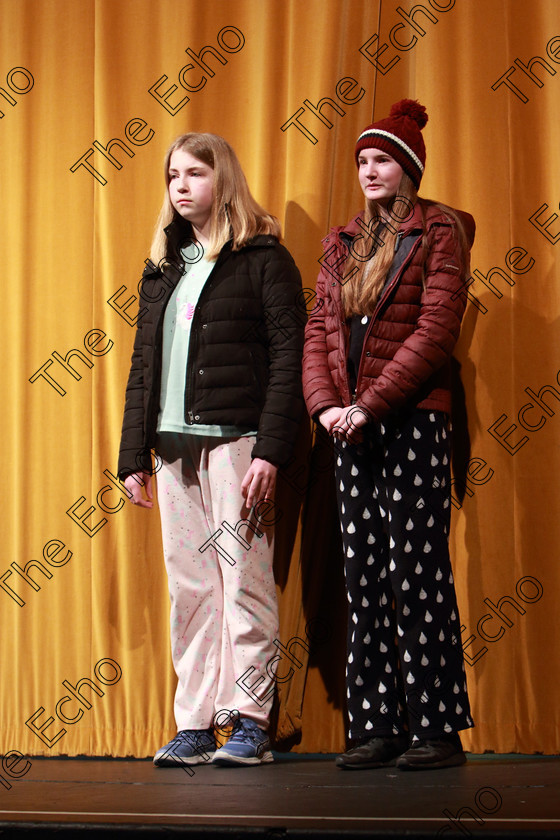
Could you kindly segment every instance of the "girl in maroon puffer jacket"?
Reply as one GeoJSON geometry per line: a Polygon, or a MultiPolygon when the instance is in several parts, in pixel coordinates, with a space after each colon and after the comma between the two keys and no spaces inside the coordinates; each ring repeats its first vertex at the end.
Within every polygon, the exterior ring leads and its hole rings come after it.
{"type": "Polygon", "coordinates": [[[428,120],[424,107],[410,99],[394,104],[389,117],[367,127],[358,138],[355,155],[367,208],[344,228],[335,228],[327,238],[317,289],[317,302],[307,326],[304,356],[304,394],[309,412],[335,440],[335,474],[344,553],[348,602],[347,687],[350,749],[335,761],[344,770],[395,765],[403,770],[455,766],[466,761],[458,731],[472,726],[460,637],[460,625],[448,547],[450,508],[450,361],[464,310],[469,251],[474,237],[474,220],[469,215],[416,197],[426,161],[421,130],[428,120]]]}

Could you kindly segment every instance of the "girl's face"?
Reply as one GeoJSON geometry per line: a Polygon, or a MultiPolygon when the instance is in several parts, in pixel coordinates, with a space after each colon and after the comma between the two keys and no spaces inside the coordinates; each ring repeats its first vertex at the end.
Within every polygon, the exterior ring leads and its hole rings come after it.
{"type": "Polygon", "coordinates": [[[392,156],[378,149],[370,148],[360,151],[358,159],[358,178],[366,199],[374,200],[386,208],[388,203],[396,194],[403,172],[402,168],[392,156]]]}
{"type": "Polygon", "coordinates": [[[169,197],[172,205],[182,218],[192,223],[195,228],[202,229],[210,218],[213,201],[213,190],[214,172],[212,168],[196,158],[187,151],[176,149],[171,156],[169,166],[169,197]]]}

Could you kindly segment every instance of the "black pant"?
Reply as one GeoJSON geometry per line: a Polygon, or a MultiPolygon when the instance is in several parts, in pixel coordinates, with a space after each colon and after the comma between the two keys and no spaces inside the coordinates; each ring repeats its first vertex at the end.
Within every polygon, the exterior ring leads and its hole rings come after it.
{"type": "Polygon", "coordinates": [[[450,512],[450,450],[446,414],[415,409],[381,425],[367,424],[362,445],[338,444],[335,460],[336,485],[345,558],[345,575],[349,606],[347,684],[349,735],[351,739],[398,734],[409,730],[414,739],[438,736],[473,726],[467,692],[460,635],[460,625],[448,547],[450,512]]]}

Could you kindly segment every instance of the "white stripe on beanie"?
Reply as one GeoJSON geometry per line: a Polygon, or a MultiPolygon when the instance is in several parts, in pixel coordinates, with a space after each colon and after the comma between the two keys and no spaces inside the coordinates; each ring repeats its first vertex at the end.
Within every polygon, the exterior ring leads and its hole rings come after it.
{"type": "Polygon", "coordinates": [[[398,137],[392,133],[379,129],[370,129],[363,132],[358,138],[357,143],[358,143],[364,138],[372,136],[378,136],[387,138],[402,148],[405,153],[410,157],[419,169],[422,174],[424,170],[424,167],[420,160],[411,148],[398,137]]]}

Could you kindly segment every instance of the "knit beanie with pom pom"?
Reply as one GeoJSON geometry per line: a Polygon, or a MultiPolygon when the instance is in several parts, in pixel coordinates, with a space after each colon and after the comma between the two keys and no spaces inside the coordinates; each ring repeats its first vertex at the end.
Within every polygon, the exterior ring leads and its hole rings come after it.
{"type": "Polygon", "coordinates": [[[375,148],[388,153],[399,163],[418,190],[424,170],[426,155],[425,147],[421,131],[429,119],[425,107],[416,101],[408,99],[403,99],[392,106],[389,117],[372,124],[364,129],[357,141],[355,155],[357,165],[360,151],[367,148],[375,148]]]}

